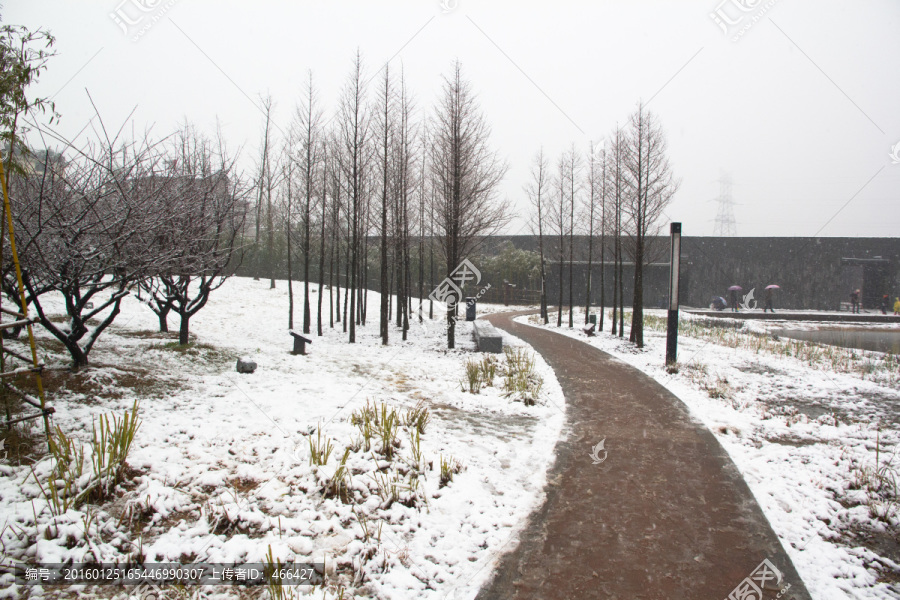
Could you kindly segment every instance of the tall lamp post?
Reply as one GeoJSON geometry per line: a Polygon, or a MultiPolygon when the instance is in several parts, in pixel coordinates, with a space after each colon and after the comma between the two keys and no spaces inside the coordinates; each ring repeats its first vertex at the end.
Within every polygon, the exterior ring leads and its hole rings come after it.
{"type": "Polygon", "coordinates": [[[669,298],[667,328],[666,365],[675,365],[677,358],[677,342],[678,326],[679,288],[681,245],[681,223],[672,222],[670,230],[671,240],[669,298]]]}

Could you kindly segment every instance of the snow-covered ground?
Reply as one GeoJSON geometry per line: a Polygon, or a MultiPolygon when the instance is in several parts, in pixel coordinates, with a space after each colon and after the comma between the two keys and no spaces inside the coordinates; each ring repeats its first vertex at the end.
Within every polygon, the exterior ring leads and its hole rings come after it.
{"type": "MultiPolygon", "coordinates": [[[[457,349],[448,351],[441,322],[414,326],[406,343],[392,326],[390,346],[382,347],[378,335],[378,294],[368,293],[368,325],[357,330],[357,344],[351,345],[339,327],[316,337],[314,293],[312,343],[307,356],[293,356],[287,328],[287,282],[270,291],[268,282],[235,277],[212,295],[208,305],[191,321],[192,347],[179,351],[170,335],[158,334],[156,316],[133,297],[125,300],[122,313],[90,354],[91,367],[77,376],[56,374],[66,389],[50,396],[56,411],[54,423],[83,443],[90,439],[92,424],[101,414],[120,414],[140,399],[140,427],[128,460],[131,470],[113,498],[95,506],[86,504],[53,518],[29,467],[0,460],[0,550],[2,562],[117,562],[141,555],[149,562],[262,562],[269,549],[281,561],[327,562],[327,589],[315,590],[315,597],[432,598],[472,598],[490,575],[492,564],[513,545],[526,518],[542,501],[546,474],[564,424],[565,401],[552,371],[538,355],[535,368],[545,382],[534,407],[502,395],[499,380],[476,395],[461,390],[466,359],[483,356],[474,351],[470,323],[458,323],[457,349]],[[380,411],[383,404],[403,419],[415,406],[427,408],[430,415],[416,453],[415,425],[400,425],[390,461],[376,438],[366,450],[361,427],[351,418],[368,406],[380,411]],[[322,445],[329,438],[334,448],[325,466],[310,466],[311,440],[322,445]],[[255,374],[235,373],[236,358],[247,357],[259,364],[255,374]],[[441,481],[441,462],[458,471],[445,486],[441,481]],[[347,479],[334,479],[346,449],[347,479]],[[326,491],[337,480],[338,496],[326,491]]],[[[15,586],[8,575],[0,577],[0,598],[79,591],[15,586]]],[[[41,354],[49,364],[67,361],[61,346],[38,329],[41,354]]],[[[193,594],[228,596],[237,593],[228,587],[190,588],[193,594]]],[[[33,469],[39,479],[48,477],[52,460],[44,457],[33,469]]],[[[302,303],[295,312],[295,330],[302,324],[302,303]]],[[[177,316],[169,321],[177,331],[177,316]]]]}
{"type": "MultiPolygon", "coordinates": [[[[897,474],[900,469],[900,371],[896,358],[878,353],[841,349],[766,337],[765,332],[785,325],[773,322],[748,321],[738,330],[733,322],[721,324],[721,329],[688,317],[679,338],[677,373],[668,373],[664,366],[666,336],[661,330],[645,329],[645,349],[639,350],[627,341],[629,329],[626,323],[625,341],[610,336],[608,317],[606,331],[588,339],[580,329],[556,328],[554,312],[547,328],[589,343],[640,369],[670,389],[688,406],[692,414],[712,431],[736,463],[815,600],[900,598],[900,517],[898,513],[897,474]],[[887,464],[880,493],[868,492],[862,478],[887,464]]],[[[661,324],[665,311],[648,311],[649,319],[661,324]]],[[[518,321],[541,327],[537,316],[519,317],[518,321]]],[[[576,323],[584,323],[584,312],[576,315],[576,323]]]]}

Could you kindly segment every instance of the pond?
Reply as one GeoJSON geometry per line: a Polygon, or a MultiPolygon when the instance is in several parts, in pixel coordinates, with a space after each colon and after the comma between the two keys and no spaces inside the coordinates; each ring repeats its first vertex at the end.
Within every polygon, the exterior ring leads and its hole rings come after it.
{"type": "Polygon", "coordinates": [[[795,330],[783,329],[772,332],[773,334],[793,339],[850,348],[900,354],[900,329],[835,328],[824,328],[816,330],[795,330]]]}

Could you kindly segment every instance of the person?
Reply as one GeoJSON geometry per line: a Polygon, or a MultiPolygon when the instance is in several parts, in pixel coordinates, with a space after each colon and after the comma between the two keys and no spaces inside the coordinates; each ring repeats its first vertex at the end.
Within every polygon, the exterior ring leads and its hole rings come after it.
{"type": "Polygon", "coordinates": [[[895,302],[893,306],[894,311],[894,315],[900,315],[900,297],[895,297],[895,302]]]}
{"type": "Polygon", "coordinates": [[[860,313],[860,297],[861,293],[859,289],[857,289],[850,293],[851,307],[852,313],[860,313]]]}
{"type": "Polygon", "coordinates": [[[765,302],[764,313],[767,311],[774,313],[773,302],[773,289],[768,287],[765,291],[766,293],[765,298],[765,302]]]}
{"type": "Polygon", "coordinates": [[[732,312],[738,312],[738,298],[736,290],[731,290],[730,293],[731,304],[732,308],[732,312]]]}
{"type": "Polygon", "coordinates": [[[889,296],[886,294],[884,294],[881,301],[881,308],[882,314],[887,314],[888,303],[889,301],[889,296]]]}

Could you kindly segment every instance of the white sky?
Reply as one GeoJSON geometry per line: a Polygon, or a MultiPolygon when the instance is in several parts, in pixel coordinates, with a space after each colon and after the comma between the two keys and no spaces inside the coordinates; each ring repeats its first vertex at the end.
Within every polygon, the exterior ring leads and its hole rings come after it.
{"type": "MultiPolygon", "coordinates": [[[[683,223],[684,235],[712,235],[721,173],[731,174],[738,236],[899,236],[900,145],[896,165],[889,154],[900,141],[900,2],[811,0],[571,1],[567,2],[443,0],[315,1],[151,0],[3,0],[3,22],[49,29],[57,37],[57,54],[33,93],[52,96],[62,117],[58,130],[70,138],[94,115],[85,90],[90,91],[108,127],[117,128],[134,108],[137,130],[152,125],[155,134],[166,134],[186,118],[211,132],[218,118],[232,147],[242,146],[248,169],[257,153],[263,120],[257,107],[260,95],[270,91],[276,102],[276,121],[285,129],[302,90],[308,68],[312,70],[328,113],[332,112],[358,46],[371,77],[389,60],[398,73],[401,63],[422,112],[426,114],[454,58],[459,58],[493,130],[492,143],[511,165],[502,190],[522,214],[526,209],[522,187],[528,178],[531,160],[541,145],[553,157],[573,143],[586,150],[590,140],[600,140],[643,99],[668,131],[672,164],[683,185],[666,215],[683,223]],[[725,34],[710,15],[717,11],[737,23],[725,34]],[[125,32],[110,15],[139,22],[125,32]],[[749,25],[737,42],[730,38],[749,25]]],[[[507,233],[525,232],[521,218],[511,225],[507,233]]]]}

